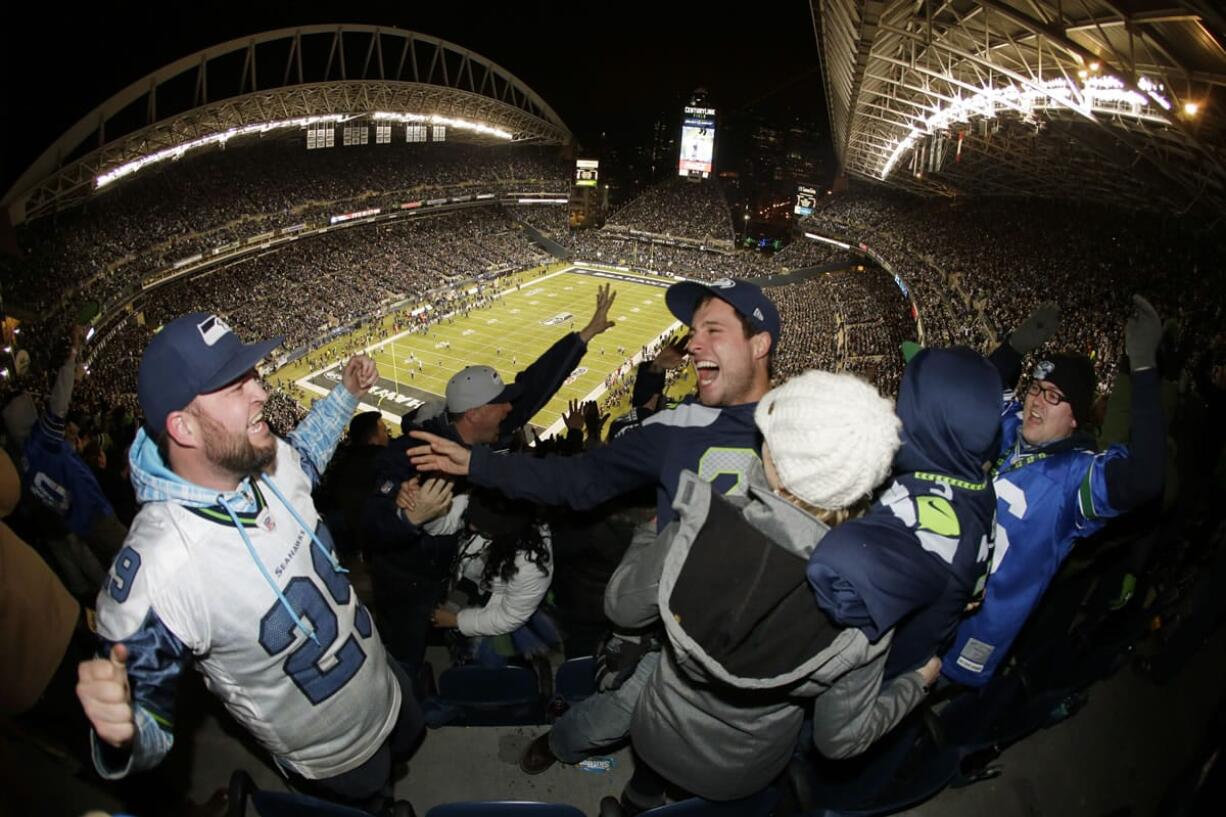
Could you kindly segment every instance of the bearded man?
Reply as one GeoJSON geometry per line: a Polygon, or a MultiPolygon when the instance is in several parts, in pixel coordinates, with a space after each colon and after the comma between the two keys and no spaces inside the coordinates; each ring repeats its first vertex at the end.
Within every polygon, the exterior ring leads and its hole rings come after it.
{"type": "Polygon", "coordinates": [[[370,615],[352,589],[310,497],[361,397],[379,378],[372,360],[358,355],[346,364],[341,383],[282,441],[271,432],[263,412],[267,397],[254,366],[283,341],[280,337],[247,346],[216,316],[194,312],[169,323],[147,346],[139,370],[139,396],[146,420],[130,452],[132,478],[141,508],[98,596],[97,621],[103,656],[80,664],[78,695],[91,722],[95,767],[110,780],[157,765],[173,745],[175,688],[183,669],[193,663],[230,712],[268,751],[292,780],[313,793],[372,809],[387,807],[392,759],[408,756],[420,738],[424,722],[406,677],[388,658],[370,615]]]}

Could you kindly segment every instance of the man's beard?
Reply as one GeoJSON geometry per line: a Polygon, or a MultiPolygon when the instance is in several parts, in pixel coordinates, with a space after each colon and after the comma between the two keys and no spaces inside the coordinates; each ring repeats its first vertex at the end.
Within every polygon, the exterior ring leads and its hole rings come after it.
{"type": "Polygon", "coordinates": [[[276,465],[276,438],[270,435],[270,446],[265,449],[257,448],[251,441],[246,432],[228,433],[222,425],[202,414],[196,414],[204,432],[204,448],[206,457],[213,465],[242,477],[255,477],[262,473],[274,474],[276,465]]]}

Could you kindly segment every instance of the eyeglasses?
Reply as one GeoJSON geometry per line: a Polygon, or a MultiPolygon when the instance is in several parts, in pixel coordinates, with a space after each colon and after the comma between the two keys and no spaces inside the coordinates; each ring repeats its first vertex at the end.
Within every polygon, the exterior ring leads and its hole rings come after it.
{"type": "Polygon", "coordinates": [[[1056,406],[1063,402],[1070,402],[1068,398],[1059,393],[1056,387],[1044,388],[1040,381],[1036,380],[1032,380],[1027,390],[1028,395],[1037,395],[1041,394],[1044,401],[1049,405],[1056,406]]]}

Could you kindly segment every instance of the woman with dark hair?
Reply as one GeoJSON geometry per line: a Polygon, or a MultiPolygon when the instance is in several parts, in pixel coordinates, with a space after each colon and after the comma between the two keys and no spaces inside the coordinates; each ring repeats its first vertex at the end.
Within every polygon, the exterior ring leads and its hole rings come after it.
{"type": "Polygon", "coordinates": [[[509,499],[489,490],[476,490],[453,500],[451,512],[427,526],[429,532],[436,535],[457,531],[461,523],[466,523],[471,536],[460,546],[454,578],[456,586],[471,582],[483,604],[455,609],[451,604],[438,607],[431,618],[435,627],[454,628],[474,641],[471,652],[481,664],[503,664],[506,659],[495,650],[493,636],[510,635],[517,653],[529,658],[543,655],[560,640],[552,621],[538,609],[549,588],[552,577],[552,552],[548,527],[535,521],[535,508],[529,503],[509,499]]]}

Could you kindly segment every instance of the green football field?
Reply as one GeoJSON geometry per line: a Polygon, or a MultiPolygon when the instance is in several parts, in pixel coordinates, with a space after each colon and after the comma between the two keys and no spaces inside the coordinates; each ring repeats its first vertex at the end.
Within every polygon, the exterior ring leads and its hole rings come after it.
{"type": "MultiPolygon", "coordinates": [[[[441,399],[448,379],[465,365],[492,365],[508,383],[565,333],[584,328],[595,308],[597,287],[609,282],[617,295],[609,314],[616,326],[593,339],[586,355],[553,399],[530,422],[550,432],[557,430],[569,400],[595,399],[605,391],[605,378],[622,364],[638,362],[641,347],[680,326],[665,306],[664,293],[670,281],[616,272],[568,268],[504,290],[491,306],[433,324],[427,333],[401,333],[374,344],[367,350],[379,366],[380,382],[363,401],[362,410],[380,409],[393,424],[399,424],[400,416],[426,401],[441,399]]],[[[297,380],[298,385],[316,394],[325,394],[339,378],[339,365],[313,372],[297,380]]]]}

